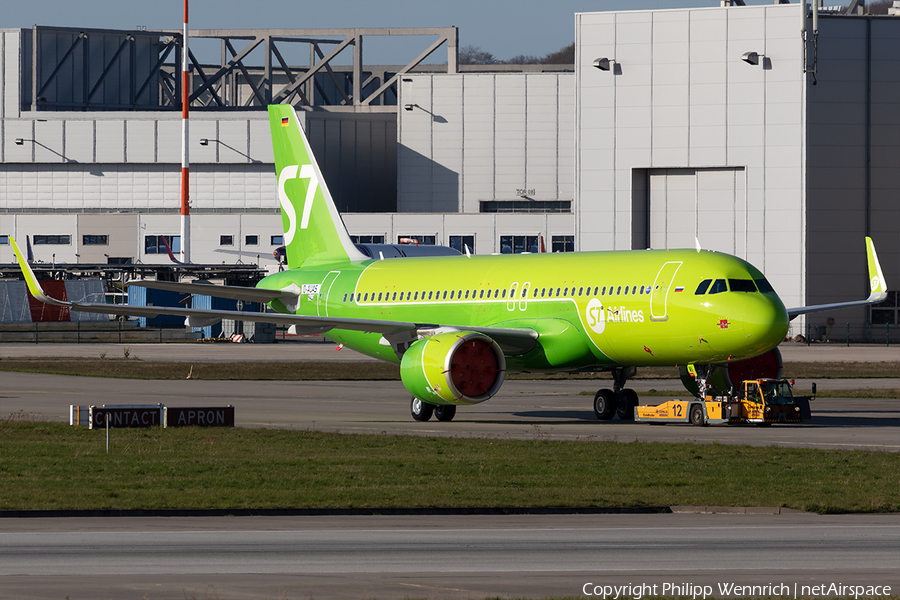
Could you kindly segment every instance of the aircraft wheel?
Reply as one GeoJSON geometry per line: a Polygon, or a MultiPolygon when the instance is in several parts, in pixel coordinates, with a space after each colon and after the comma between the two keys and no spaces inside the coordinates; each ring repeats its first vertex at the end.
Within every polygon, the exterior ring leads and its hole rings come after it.
{"type": "Polygon", "coordinates": [[[691,407],[689,416],[691,425],[700,426],[706,425],[702,406],[698,404],[695,404],[691,407]]]}
{"type": "Polygon", "coordinates": [[[425,422],[430,419],[434,411],[434,405],[423,402],[417,398],[413,397],[411,401],[411,416],[417,421],[425,422]]]}
{"type": "Polygon", "coordinates": [[[594,398],[594,410],[596,417],[600,420],[610,420],[615,415],[616,409],[616,401],[615,394],[610,389],[601,389],[596,394],[594,398]]]}
{"type": "Polygon", "coordinates": [[[434,414],[438,421],[447,422],[452,421],[456,413],[457,406],[453,405],[442,405],[434,407],[434,414]]]}
{"type": "Polygon", "coordinates": [[[617,404],[616,412],[620,420],[630,421],[634,421],[634,409],[638,404],[639,402],[637,393],[632,389],[624,389],[622,392],[624,397],[624,401],[617,404]]]}

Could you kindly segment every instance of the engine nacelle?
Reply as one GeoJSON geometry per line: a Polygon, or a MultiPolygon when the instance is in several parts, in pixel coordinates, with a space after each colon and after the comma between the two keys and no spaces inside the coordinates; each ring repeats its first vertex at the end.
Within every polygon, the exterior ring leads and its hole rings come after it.
{"type": "Polygon", "coordinates": [[[471,405],[487,400],[497,393],[502,383],[506,367],[504,355],[497,343],[486,335],[475,332],[458,331],[441,333],[415,342],[405,352],[401,361],[401,379],[407,390],[415,397],[424,402],[437,405],[471,405]]]}

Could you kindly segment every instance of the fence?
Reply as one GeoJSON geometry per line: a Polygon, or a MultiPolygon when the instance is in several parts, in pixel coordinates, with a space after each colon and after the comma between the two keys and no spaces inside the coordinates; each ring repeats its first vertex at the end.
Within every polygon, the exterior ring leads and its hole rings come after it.
{"type": "Polygon", "coordinates": [[[0,342],[53,343],[87,343],[104,342],[111,343],[134,342],[158,343],[172,341],[195,340],[200,334],[184,330],[184,326],[174,327],[159,326],[151,328],[140,328],[135,321],[117,320],[109,322],[46,322],[24,323],[0,323],[0,342]]]}
{"type": "MultiPolygon", "coordinates": [[[[817,323],[808,320],[803,335],[806,345],[825,342],[838,343],[848,346],[852,344],[875,344],[888,346],[900,343],[900,326],[889,324],[852,324],[848,322],[842,324],[833,322],[817,323]]],[[[796,339],[797,328],[792,327],[790,335],[796,339]]]]}

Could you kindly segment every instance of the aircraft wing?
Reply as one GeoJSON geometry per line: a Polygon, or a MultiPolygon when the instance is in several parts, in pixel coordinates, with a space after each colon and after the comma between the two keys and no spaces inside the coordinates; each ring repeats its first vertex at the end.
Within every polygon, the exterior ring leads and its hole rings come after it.
{"type": "MultiPolygon", "coordinates": [[[[335,329],[381,333],[388,345],[398,348],[405,342],[414,341],[418,335],[429,335],[438,330],[460,330],[481,332],[493,338],[505,353],[520,354],[534,348],[539,333],[529,328],[457,327],[446,325],[365,319],[310,316],[269,312],[255,312],[197,309],[182,307],[115,305],[103,303],[83,303],[58,300],[46,294],[30,266],[22,257],[15,240],[10,236],[10,242],[25,277],[29,291],[38,300],[48,304],[65,307],[75,311],[126,316],[154,317],[161,314],[186,317],[186,325],[193,327],[204,327],[226,319],[296,326],[305,334],[322,333],[335,329]]],[[[271,290],[202,284],[167,282],[135,282],[134,285],[259,302],[266,302],[275,298],[296,298],[297,294],[280,290],[271,290]]]]}
{"type": "Polygon", "coordinates": [[[815,312],[876,304],[884,301],[887,297],[887,287],[880,264],[878,260],[873,241],[870,237],[865,237],[866,242],[868,265],[868,272],[871,292],[868,298],[864,300],[808,306],[786,309],[791,320],[800,315],[815,312]]]}
{"type": "Polygon", "coordinates": [[[204,295],[253,302],[267,303],[273,300],[278,299],[291,304],[295,303],[300,294],[289,290],[273,290],[235,286],[223,286],[205,283],[187,283],[156,281],[135,281],[128,284],[130,286],[152,288],[192,294],[204,295]]]}

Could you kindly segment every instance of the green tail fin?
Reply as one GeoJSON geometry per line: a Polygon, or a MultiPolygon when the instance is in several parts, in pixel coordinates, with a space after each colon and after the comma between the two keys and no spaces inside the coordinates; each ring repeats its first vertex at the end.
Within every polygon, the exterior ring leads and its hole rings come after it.
{"type": "Polygon", "coordinates": [[[365,256],[356,249],[349,236],[334,203],[293,107],[289,105],[270,105],[268,109],[282,218],[287,261],[289,268],[345,261],[367,260],[365,256]]]}

